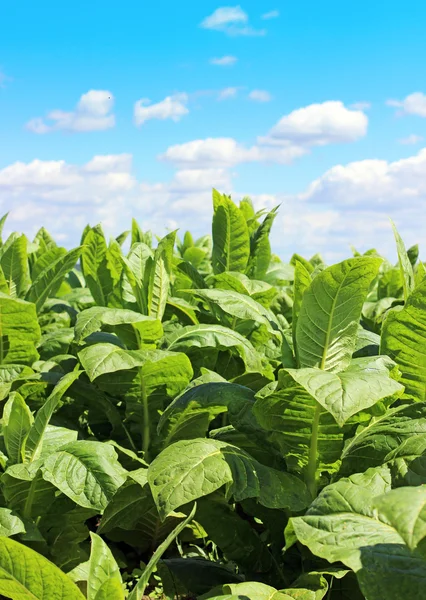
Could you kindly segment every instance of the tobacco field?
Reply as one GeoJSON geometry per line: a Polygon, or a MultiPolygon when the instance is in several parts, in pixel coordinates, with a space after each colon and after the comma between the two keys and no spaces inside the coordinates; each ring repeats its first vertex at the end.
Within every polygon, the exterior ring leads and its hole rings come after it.
{"type": "Polygon", "coordinates": [[[320,255],[305,257],[295,254],[285,263],[272,252],[269,236],[278,210],[255,212],[249,197],[237,203],[214,189],[212,233],[195,241],[189,232],[171,232],[159,240],[134,219],[130,230],[108,241],[99,225],[83,230],[80,246],[69,251],[59,246],[43,227],[32,240],[16,232],[0,242],[0,598],[19,600],[405,600],[426,598],[426,270],[416,245],[407,249],[394,226],[398,262],[389,262],[372,249],[361,255],[355,248],[347,260],[327,266],[320,255]]]}

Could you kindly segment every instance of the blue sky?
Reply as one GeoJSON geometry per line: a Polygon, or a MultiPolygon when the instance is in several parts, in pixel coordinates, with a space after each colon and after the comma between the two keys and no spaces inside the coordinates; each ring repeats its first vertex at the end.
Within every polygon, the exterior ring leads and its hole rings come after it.
{"type": "Polygon", "coordinates": [[[39,226],[46,225],[67,247],[77,243],[84,223],[102,221],[108,234],[126,229],[134,215],[144,228],[161,233],[168,228],[190,228],[200,235],[210,230],[212,185],[235,198],[250,194],[258,207],[282,205],[274,230],[275,249],[286,259],[294,250],[307,254],[320,250],[330,261],[348,256],[350,243],[362,249],[374,246],[387,253],[394,251],[388,216],[394,219],[408,244],[426,242],[426,66],[426,5],[419,0],[345,3],[334,1],[216,3],[212,2],[81,2],[66,6],[47,0],[37,4],[26,0],[4,4],[0,10],[0,211],[10,211],[9,228],[33,235],[39,226]]]}

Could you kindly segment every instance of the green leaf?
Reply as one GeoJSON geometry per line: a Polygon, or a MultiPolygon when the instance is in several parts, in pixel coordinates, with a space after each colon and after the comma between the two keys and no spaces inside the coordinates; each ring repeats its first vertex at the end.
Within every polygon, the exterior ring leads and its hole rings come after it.
{"type": "Polygon", "coordinates": [[[0,537],[0,593],[13,600],[84,600],[84,596],[70,578],[52,563],[33,550],[11,539],[0,537]]]}
{"type": "Polygon", "coordinates": [[[312,368],[298,369],[286,369],[287,373],[313,397],[323,408],[332,414],[338,424],[342,427],[349,418],[362,410],[369,408],[381,400],[392,396],[396,398],[402,394],[404,390],[403,386],[390,377],[390,372],[395,368],[395,363],[386,356],[353,359],[346,370],[339,373],[334,373],[312,368]]]}
{"type": "Polygon", "coordinates": [[[30,410],[22,396],[17,392],[12,392],[4,407],[3,416],[3,432],[5,444],[9,459],[7,464],[10,465],[22,462],[22,450],[26,436],[30,430],[33,423],[33,418],[30,410]]]}
{"type": "Polygon", "coordinates": [[[147,343],[155,341],[161,338],[163,334],[163,329],[160,321],[131,310],[95,306],[78,313],[75,329],[75,342],[79,343],[93,333],[101,330],[103,326],[111,327],[122,325],[130,325],[139,335],[142,343],[147,343]]]}
{"type": "Polygon", "coordinates": [[[21,533],[25,533],[26,530],[25,525],[19,516],[13,513],[10,509],[6,508],[0,508],[0,537],[10,537],[21,533]]]}
{"type": "Polygon", "coordinates": [[[164,314],[165,309],[169,292],[170,280],[172,269],[172,262],[173,252],[176,236],[176,232],[172,232],[163,238],[160,242],[154,254],[153,264],[150,266],[148,289],[148,314],[161,321],[164,314]]]}
{"type": "Polygon", "coordinates": [[[0,265],[8,285],[10,295],[13,297],[19,297],[26,292],[29,281],[29,275],[27,251],[28,240],[23,234],[12,241],[11,245],[5,245],[0,252],[0,265]]]}
{"type": "Polygon", "coordinates": [[[186,352],[192,348],[217,348],[222,349],[235,348],[243,360],[248,372],[262,372],[263,368],[261,358],[252,345],[246,338],[231,329],[219,325],[202,324],[197,325],[184,327],[179,329],[168,337],[169,343],[169,350],[186,352]]]}
{"type": "Polygon", "coordinates": [[[18,464],[10,466],[1,477],[1,484],[3,493],[9,507],[15,509],[25,518],[35,517],[47,512],[55,496],[55,488],[48,482],[43,480],[40,469],[42,461],[37,461],[27,464],[18,464]]]}
{"type": "Polygon", "coordinates": [[[35,346],[40,339],[41,333],[37,318],[35,305],[20,299],[12,298],[6,294],[0,293],[0,363],[7,364],[24,364],[31,365],[39,356],[35,346]]]}
{"type": "Polygon", "coordinates": [[[65,446],[47,458],[42,468],[44,479],[51,483],[80,506],[95,509],[102,512],[117,490],[124,482],[126,478],[125,472],[118,462],[117,454],[111,445],[92,441],[76,441],[65,446]]]}
{"type": "Polygon", "coordinates": [[[420,401],[426,400],[426,282],[422,282],[411,294],[402,310],[389,312],[382,328],[381,345],[380,352],[388,355],[397,363],[402,375],[401,382],[405,387],[405,393],[420,401]]]}
{"type": "Polygon", "coordinates": [[[166,446],[182,439],[192,439],[204,436],[208,430],[209,424],[216,416],[227,411],[231,404],[237,413],[239,407],[243,407],[254,400],[254,394],[250,389],[235,384],[219,383],[207,383],[193,387],[177,398],[170,404],[163,413],[158,425],[158,433],[163,435],[163,445],[166,446]]]}
{"type": "Polygon", "coordinates": [[[382,259],[365,257],[349,259],[326,269],[317,275],[304,293],[296,329],[296,341],[300,367],[318,367],[325,370],[337,372],[346,368],[349,364],[355,347],[357,330],[362,308],[371,283],[377,274],[382,259]]]}
{"type": "Polygon", "coordinates": [[[296,358],[296,363],[299,367],[299,361],[298,357],[296,336],[297,324],[301,308],[304,293],[308,289],[312,282],[312,278],[310,273],[303,263],[297,260],[295,264],[294,277],[293,297],[292,316],[292,332],[293,346],[295,350],[296,358]]]}
{"type": "Polygon", "coordinates": [[[269,237],[275,218],[277,214],[278,206],[269,212],[260,226],[254,232],[251,239],[251,249],[248,269],[248,273],[255,279],[262,279],[265,275],[269,267],[271,259],[271,247],[269,237]]]}
{"type": "Polygon", "coordinates": [[[148,313],[147,303],[148,283],[148,279],[144,274],[149,271],[149,266],[152,262],[154,254],[151,248],[143,243],[137,243],[131,246],[131,250],[127,258],[122,257],[123,267],[123,278],[122,282],[123,292],[123,299],[128,302],[136,302],[140,311],[144,315],[148,313]]]}
{"type": "Polygon", "coordinates": [[[387,456],[399,447],[406,439],[419,437],[426,434],[426,404],[419,403],[410,405],[403,405],[389,410],[383,415],[372,419],[367,426],[359,427],[354,437],[348,441],[342,454],[341,474],[344,475],[352,473],[365,471],[368,467],[372,467],[383,464],[387,456]]]}
{"type": "Polygon", "coordinates": [[[274,313],[267,309],[247,295],[230,290],[216,289],[207,289],[203,290],[193,290],[192,293],[200,297],[208,303],[213,314],[219,318],[223,313],[242,320],[249,320],[264,325],[269,332],[273,335],[279,335],[279,328],[274,313]]]}
{"type": "Polygon", "coordinates": [[[7,213],[0,218],[0,245],[4,244],[2,238],[4,226],[6,221],[9,214],[10,213],[7,213]]]}
{"type": "Polygon", "coordinates": [[[406,540],[415,548],[426,533],[424,526],[422,509],[424,505],[425,493],[423,488],[404,488],[387,492],[385,495],[375,496],[378,490],[376,486],[371,487],[371,477],[368,473],[334,484],[323,490],[322,495],[328,494],[327,500],[322,502],[322,511],[315,511],[315,502],[305,516],[292,518],[291,523],[300,542],[308,546],[314,554],[331,562],[342,562],[356,572],[362,592],[371,600],[399,600],[404,597],[422,597],[426,591],[426,562],[420,553],[406,545],[406,540]],[[363,503],[359,494],[360,489],[363,495],[363,503]]]}
{"type": "Polygon", "coordinates": [[[215,274],[227,271],[236,271],[244,273],[247,267],[250,254],[250,242],[249,233],[245,217],[239,208],[234,204],[230,198],[213,189],[213,196],[214,212],[212,228],[213,244],[213,252],[212,256],[213,270],[215,274]]]}
{"type": "Polygon", "coordinates": [[[309,502],[307,490],[302,481],[292,475],[266,467],[238,448],[220,441],[211,439],[181,440],[164,449],[151,464],[148,470],[148,480],[160,515],[164,518],[176,508],[209,494],[227,484],[229,495],[233,495],[236,501],[256,496],[262,505],[272,508],[283,508],[288,507],[292,510],[302,510],[309,502]]]}
{"type": "Polygon", "coordinates": [[[54,296],[59,289],[66,276],[74,267],[80,256],[82,251],[81,246],[64,254],[59,256],[48,264],[38,275],[34,280],[27,294],[26,299],[35,303],[38,313],[48,298],[54,296]]]}
{"type": "MultiPolygon", "coordinates": [[[[288,595],[283,591],[279,591],[268,585],[256,582],[243,582],[245,583],[233,584],[228,584],[223,587],[223,591],[232,594],[231,597],[248,599],[251,600],[293,600],[294,597],[288,595]]],[[[226,596],[222,597],[226,599],[226,596]]]]}
{"type": "Polygon", "coordinates": [[[180,523],[169,535],[153,554],[142,575],[137,584],[128,597],[128,600],[137,600],[142,597],[149,582],[150,578],[156,567],[158,562],[164,553],[183,530],[193,519],[195,515],[197,507],[195,503],[190,513],[185,520],[180,523]]]}
{"type": "Polygon", "coordinates": [[[108,250],[104,234],[100,225],[89,229],[82,242],[83,246],[81,257],[81,264],[84,277],[96,303],[101,306],[107,306],[109,298],[118,282],[114,276],[116,271],[112,268],[110,252],[108,250]]]}
{"type": "Polygon", "coordinates": [[[413,266],[411,262],[403,241],[396,228],[395,224],[391,221],[397,247],[398,258],[399,266],[403,282],[404,298],[406,303],[415,286],[413,266]]]}
{"type": "Polygon", "coordinates": [[[89,562],[89,573],[87,589],[87,600],[100,600],[106,598],[113,600],[124,600],[124,593],[120,571],[111,551],[107,545],[98,534],[91,532],[90,535],[92,544],[89,562]],[[111,593],[110,597],[106,595],[106,586],[111,593]]]}
{"type": "Polygon", "coordinates": [[[42,450],[44,434],[47,426],[55,410],[63,396],[80,375],[82,371],[76,371],[67,374],[60,380],[47,400],[37,413],[33,425],[29,431],[22,449],[25,461],[31,462],[39,457],[42,450]]]}
{"type": "MultiPolygon", "coordinates": [[[[277,445],[285,458],[289,470],[302,473],[307,466],[311,442],[313,425],[318,404],[311,395],[304,390],[286,371],[282,370],[279,374],[279,383],[277,388],[263,397],[258,397],[253,409],[254,414],[259,423],[268,433],[269,441],[277,445]]],[[[343,446],[343,438],[344,432],[337,424],[333,416],[324,410],[319,414],[317,451],[318,459],[317,472],[325,471],[332,472],[336,470],[343,446]]]]}

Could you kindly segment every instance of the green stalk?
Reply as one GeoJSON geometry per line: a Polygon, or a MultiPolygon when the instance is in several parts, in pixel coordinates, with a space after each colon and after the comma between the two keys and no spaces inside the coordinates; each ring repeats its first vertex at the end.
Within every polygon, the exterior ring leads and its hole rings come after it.
{"type": "Polygon", "coordinates": [[[321,405],[317,403],[314,416],[309,454],[308,464],[306,470],[305,481],[312,498],[315,499],[317,494],[317,488],[316,473],[317,465],[318,443],[319,425],[322,409],[321,405]]]}
{"type": "Polygon", "coordinates": [[[142,443],[142,448],[144,455],[144,460],[149,463],[149,457],[148,455],[150,443],[150,424],[149,413],[148,400],[145,385],[142,369],[143,368],[139,368],[139,373],[141,384],[141,391],[143,411],[142,443]]]}

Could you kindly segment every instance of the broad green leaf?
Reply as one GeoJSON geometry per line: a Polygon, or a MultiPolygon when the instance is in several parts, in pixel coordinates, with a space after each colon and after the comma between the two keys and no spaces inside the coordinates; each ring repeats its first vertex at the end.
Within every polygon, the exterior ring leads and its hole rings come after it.
{"type": "Polygon", "coordinates": [[[83,248],[79,247],[64,254],[59,256],[45,267],[34,280],[27,294],[26,299],[35,303],[38,312],[40,310],[48,298],[55,295],[67,274],[73,269],[81,254],[83,248]]]}
{"type": "Polygon", "coordinates": [[[40,339],[41,333],[37,318],[35,305],[20,299],[12,298],[5,294],[0,293],[0,363],[5,364],[24,364],[31,365],[39,356],[35,346],[40,339]]]}
{"type": "Polygon", "coordinates": [[[250,600],[293,600],[294,597],[288,595],[283,591],[279,591],[268,585],[256,582],[243,582],[245,583],[233,584],[228,584],[223,587],[223,591],[233,595],[230,597],[241,598],[247,598],[250,600]]]}
{"type": "Polygon", "coordinates": [[[249,263],[248,266],[248,273],[255,279],[262,279],[265,275],[268,269],[271,259],[271,247],[269,237],[273,223],[277,214],[278,206],[268,213],[261,225],[252,234],[250,246],[251,246],[249,263]]]}
{"type": "Polygon", "coordinates": [[[297,351],[301,367],[315,367],[336,372],[343,370],[348,366],[355,346],[357,330],[363,304],[365,300],[371,283],[377,273],[381,260],[376,258],[363,257],[349,259],[326,269],[314,278],[310,286],[304,293],[296,329],[297,351]]]}
{"type": "Polygon", "coordinates": [[[238,408],[254,401],[254,394],[250,389],[235,384],[219,383],[207,383],[193,387],[177,398],[168,406],[162,415],[158,425],[158,431],[164,438],[163,442],[164,446],[182,439],[191,439],[204,436],[208,429],[209,423],[218,415],[227,411],[229,406],[233,406],[236,412],[238,408]]]}
{"type": "Polygon", "coordinates": [[[426,282],[422,282],[411,294],[402,310],[389,312],[382,329],[381,344],[380,352],[388,355],[397,363],[402,375],[401,382],[405,387],[405,393],[412,396],[417,400],[422,401],[426,400],[426,282]]]}
{"type": "Polygon", "coordinates": [[[81,264],[84,277],[96,303],[101,306],[107,306],[109,298],[115,287],[118,283],[114,277],[115,271],[110,263],[111,259],[106,242],[104,234],[100,225],[88,230],[82,241],[83,247],[81,255],[81,264]]]}
{"type": "Polygon", "coordinates": [[[169,345],[169,350],[186,352],[190,349],[195,347],[200,348],[215,348],[222,349],[235,348],[240,355],[246,365],[247,371],[256,372],[262,372],[263,368],[261,358],[250,342],[244,337],[231,329],[219,325],[201,324],[200,325],[188,326],[179,329],[168,337],[169,345]]]}
{"type": "MultiPolygon", "coordinates": [[[[359,502],[357,491],[349,486],[345,489],[341,487],[336,496],[331,496],[323,505],[326,509],[326,513],[318,514],[308,514],[302,517],[293,518],[291,522],[298,539],[316,555],[331,562],[342,562],[356,572],[361,589],[367,598],[374,600],[399,600],[404,597],[422,597],[426,591],[426,562],[421,554],[404,543],[406,539],[414,546],[418,544],[425,533],[421,511],[423,506],[424,498],[423,487],[419,494],[418,488],[401,488],[378,497],[373,496],[369,503],[365,495],[363,503],[359,502]],[[346,499],[346,508],[344,512],[338,507],[346,499]],[[407,512],[401,517],[402,503],[407,512]],[[384,510],[383,515],[379,509],[383,506],[384,510]],[[352,503],[357,500],[357,507],[352,503]]],[[[333,484],[330,488],[339,484],[333,484]]],[[[364,493],[368,494],[367,488],[364,493]]]]}
{"type": "Polygon", "coordinates": [[[386,494],[377,498],[374,504],[380,515],[382,520],[384,520],[398,532],[408,547],[413,551],[426,536],[426,484],[418,487],[404,487],[393,490],[386,494]]]}
{"type": "Polygon", "coordinates": [[[31,462],[38,458],[42,450],[44,434],[47,426],[58,404],[71,385],[77,380],[82,371],[75,371],[67,374],[60,380],[47,400],[37,413],[33,424],[26,437],[22,452],[25,462],[31,462]]]}
{"type": "Polygon", "coordinates": [[[36,462],[25,464],[18,464],[10,466],[1,477],[1,485],[3,494],[6,499],[8,506],[18,511],[24,518],[37,517],[48,511],[51,504],[55,497],[55,488],[48,482],[43,480],[40,468],[43,461],[34,461],[36,462]]]}
{"type": "Polygon", "coordinates": [[[148,314],[153,317],[161,321],[166,305],[169,292],[170,280],[172,269],[172,262],[174,243],[175,245],[176,232],[172,232],[163,238],[155,251],[153,262],[150,267],[148,289],[148,314]]]}
{"type": "MultiPolygon", "coordinates": [[[[307,465],[312,436],[313,424],[318,404],[311,395],[304,390],[296,381],[283,370],[279,373],[279,384],[277,388],[264,396],[257,399],[253,409],[256,418],[260,424],[268,433],[269,441],[277,445],[285,458],[290,471],[302,473],[307,465]]],[[[339,427],[331,414],[324,410],[319,416],[317,454],[318,458],[318,474],[322,471],[332,472],[336,470],[343,447],[343,437],[344,431],[339,427]]]]}
{"type": "Polygon", "coordinates": [[[141,343],[148,343],[160,339],[163,333],[161,322],[151,317],[145,316],[137,312],[131,310],[96,306],[85,310],[79,313],[77,319],[75,327],[75,342],[79,343],[93,333],[101,330],[103,326],[109,326],[130,325],[139,334],[141,343]]]}
{"type": "Polygon", "coordinates": [[[214,212],[212,228],[213,244],[213,252],[212,256],[213,270],[215,274],[227,271],[234,271],[245,272],[247,267],[250,254],[250,241],[248,227],[244,216],[240,209],[234,204],[230,198],[213,189],[213,196],[214,212]]]}
{"type": "Polygon", "coordinates": [[[29,548],[11,539],[0,537],[0,593],[13,600],[84,600],[84,596],[67,575],[40,554],[29,548]]]}
{"type": "Polygon", "coordinates": [[[286,369],[287,373],[326,410],[332,414],[338,424],[342,427],[349,418],[362,410],[369,408],[381,400],[392,396],[396,398],[402,394],[404,390],[403,386],[390,377],[390,372],[395,368],[395,363],[386,356],[353,359],[346,370],[337,373],[329,372],[314,368],[296,369],[286,369]]]}
{"type": "Polygon", "coordinates": [[[397,247],[398,259],[400,269],[403,282],[404,296],[405,303],[408,299],[415,286],[413,266],[410,260],[403,241],[396,228],[395,224],[391,221],[397,247]]]}
{"type": "Polygon", "coordinates": [[[4,244],[3,243],[2,234],[3,236],[3,229],[9,213],[7,213],[1,217],[0,220],[0,245],[4,244]]]}
{"type": "Polygon", "coordinates": [[[189,515],[176,527],[156,550],[152,556],[137,584],[128,597],[128,600],[139,600],[143,595],[151,577],[160,559],[172,543],[184,529],[193,519],[195,515],[197,507],[195,503],[189,515]]]}
{"type": "Polygon", "coordinates": [[[26,530],[25,525],[19,516],[13,513],[13,511],[7,508],[0,508],[0,539],[3,537],[10,537],[21,533],[25,533],[26,530]]]}
{"type": "Polygon", "coordinates": [[[42,468],[44,479],[51,483],[80,506],[95,509],[102,512],[117,490],[124,482],[126,478],[125,472],[118,462],[117,454],[111,445],[92,441],[76,441],[65,446],[47,458],[42,468]]]}
{"type": "Polygon", "coordinates": [[[111,551],[107,545],[99,535],[92,532],[90,534],[92,544],[89,562],[89,573],[87,589],[87,600],[101,600],[108,598],[111,600],[124,600],[124,593],[120,571],[111,551]],[[107,597],[106,592],[107,586],[111,595],[107,597]]]}
{"type": "Polygon", "coordinates": [[[11,244],[2,248],[0,252],[0,266],[2,270],[9,289],[9,292],[12,297],[21,297],[25,292],[29,282],[29,275],[27,251],[27,239],[23,234],[15,239],[11,244]]]}
{"type": "Polygon", "coordinates": [[[203,290],[194,290],[192,293],[204,300],[208,303],[213,314],[219,317],[224,313],[227,315],[243,320],[249,320],[264,325],[272,335],[279,335],[279,328],[274,314],[250,297],[244,294],[229,290],[217,289],[207,289],[203,290]]]}
{"type": "Polygon", "coordinates": [[[426,276],[426,268],[424,263],[423,262],[419,262],[416,268],[415,275],[415,288],[416,288],[425,280],[426,276]]]}
{"type": "Polygon", "coordinates": [[[300,261],[296,261],[295,265],[294,276],[293,306],[292,309],[292,329],[293,345],[295,349],[296,358],[296,362],[299,363],[297,352],[297,343],[296,338],[297,324],[301,308],[304,293],[308,289],[312,282],[311,274],[305,266],[300,261]]]}
{"type": "Polygon", "coordinates": [[[10,465],[22,462],[22,450],[26,436],[30,430],[33,423],[33,417],[31,412],[21,395],[17,392],[12,392],[4,407],[3,416],[3,431],[4,439],[9,459],[8,465],[10,465]]]}
{"type": "Polygon", "coordinates": [[[136,302],[140,312],[144,315],[148,313],[147,301],[148,285],[148,279],[145,274],[149,271],[149,266],[153,259],[154,254],[151,248],[143,243],[137,243],[132,245],[128,258],[122,257],[123,269],[122,281],[123,295],[123,299],[128,302],[132,303],[136,302]]]}
{"type": "Polygon", "coordinates": [[[354,437],[348,441],[342,454],[341,474],[345,475],[358,472],[362,472],[369,468],[383,464],[390,453],[398,448],[404,440],[426,434],[426,404],[422,403],[403,405],[389,410],[383,415],[372,419],[368,425],[359,427],[354,437]]]}
{"type": "Polygon", "coordinates": [[[151,464],[148,470],[148,480],[161,517],[165,517],[174,509],[213,492],[226,484],[229,493],[237,501],[256,496],[262,505],[272,508],[283,508],[288,507],[292,510],[302,510],[308,502],[308,494],[303,482],[294,476],[265,466],[259,463],[249,455],[236,447],[213,439],[181,440],[164,449],[151,464]]]}

